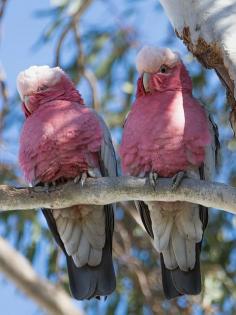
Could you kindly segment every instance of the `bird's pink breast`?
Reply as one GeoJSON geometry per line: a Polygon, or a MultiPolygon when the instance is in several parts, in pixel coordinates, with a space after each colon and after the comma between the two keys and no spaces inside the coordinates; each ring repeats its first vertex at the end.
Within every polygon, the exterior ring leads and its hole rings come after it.
{"type": "Polygon", "coordinates": [[[203,162],[205,154],[205,148],[211,141],[207,118],[203,109],[197,100],[196,100],[189,94],[184,94],[180,91],[171,91],[163,93],[156,93],[138,97],[134,104],[125,124],[120,151],[123,173],[137,176],[142,173],[153,171],[157,172],[160,176],[167,177],[171,176],[179,171],[188,169],[190,165],[195,165],[199,166],[203,162]]]}
{"type": "Polygon", "coordinates": [[[68,178],[74,178],[81,172],[86,171],[89,167],[96,167],[98,163],[98,151],[100,150],[102,134],[101,128],[98,120],[95,114],[89,109],[74,102],[64,101],[57,100],[43,105],[26,120],[22,130],[20,142],[19,162],[26,178],[29,182],[36,181],[48,182],[56,180],[61,177],[68,178]]]}

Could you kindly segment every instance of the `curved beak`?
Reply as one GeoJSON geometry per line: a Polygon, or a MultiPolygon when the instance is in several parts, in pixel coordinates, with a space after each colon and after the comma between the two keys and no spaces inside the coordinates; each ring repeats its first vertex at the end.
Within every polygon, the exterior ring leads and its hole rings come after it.
{"type": "Polygon", "coordinates": [[[146,72],[144,72],[143,75],[143,86],[145,91],[148,92],[150,91],[149,86],[149,84],[150,74],[146,72]]]}
{"type": "Polygon", "coordinates": [[[30,113],[29,106],[29,96],[24,96],[23,102],[24,102],[26,108],[30,113]]]}
{"type": "Polygon", "coordinates": [[[22,109],[24,113],[26,118],[31,115],[31,111],[29,109],[29,96],[24,96],[22,102],[22,109]]]}

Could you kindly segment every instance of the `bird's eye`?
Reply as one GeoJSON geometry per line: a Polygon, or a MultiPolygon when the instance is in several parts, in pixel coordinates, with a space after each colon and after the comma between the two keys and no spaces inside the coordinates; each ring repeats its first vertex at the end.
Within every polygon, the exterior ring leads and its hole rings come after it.
{"type": "Polygon", "coordinates": [[[38,87],[37,91],[40,92],[44,91],[48,89],[48,86],[44,85],[43,85],[39,87],[38,87]]]}
{"type": "Polygon", "coordinates": [[[168,67],[166,65],[162,65],[160,68],[159,72],[164,73],[166,73],[168,71],[168,67]]]}

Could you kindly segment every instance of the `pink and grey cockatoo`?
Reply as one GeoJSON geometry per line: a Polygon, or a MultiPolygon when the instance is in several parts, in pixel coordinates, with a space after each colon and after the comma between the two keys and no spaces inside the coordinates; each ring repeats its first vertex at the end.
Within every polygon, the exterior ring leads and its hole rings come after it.
{"type": "MultiPolygon", "coordinates": [[[[17,86],[22,102],[22,107],[26,117],[20,140],[19,162],[27,181],[33,185],[47,185],[61,183],[74,179],[83,184],[86,177],[117,176],[117,171],[115,154],[109,131],[101,117],[93,110],[85,106],[81,96],[70,79],[59,67],[51,68],[47,66],[33,66],[18,75],[17,86]]],[[[43,213],[55,239],[66,255],[71,293],[77,299],[89,299],[93,297],[106,296],[114,291],[116,282],[112,260],[112,239],[114,223],[113,209],[115,205],[77,205],[64,209],[43,209],[43,213]]]]}
{"type": "MultiPolygon", "coordinates": [[[[154,185],[158,177],[173,178],[173,184],[175,188],[183,173],[190,177],[198,179],[210,179],[215,168],[216,148],[215,144],[216,138],[215,134],[217,130],[201,105],[192,95],[192,82],[178,54],[167,48],[158,48],[146,46],[141,49],[137,57],[136,63],[140,76],[138,80],[136,99],[128,116],[125,123],[120,151],[123,173],[139,177],[148,176],[154,185]]],[[[161,254],[161,263],[164,294],[168,298],[173,298],[185,294],[198,294],[201,290],[200,264],[199,259],[203,232],[207,224],[208,212],[206,208],[202,206],[185,202],[144,202],[140,201],[135,203],[139,211],[146,230],[154,240],[155,247],[161,254]]]]}

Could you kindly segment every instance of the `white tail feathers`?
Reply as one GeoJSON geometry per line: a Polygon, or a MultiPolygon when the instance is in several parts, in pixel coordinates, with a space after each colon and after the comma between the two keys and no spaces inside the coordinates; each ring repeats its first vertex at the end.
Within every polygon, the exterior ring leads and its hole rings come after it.
{"type": "Polygon", "coordinates": [[[82,209],[75,209],[75,207],[71,207],[71,209],[62,209],[52,210],[53,216],[56,222],[58,232],[65,247],[67,254],[72,257],[76,266],[81,267],[87,264],[91,266],[96,266],[100,264],[102,257],[102,251],[105,244],[106,235],[105,234],[105,214],[103,206],[93,206],[86,206],[82,209]],[[91,209],[95,207],[97,209],[91,209]]]}
{"type": "Polygon", "coordinates": [[[175,220],[175,224],[181,236],[189,240],[195,241],[195,243],[197,243],[201,241],[202,237],[202,223],[199,217],[199,206],[194,204],[194,205],[186,203],[183,204],[186,205],[187,209],[180,210],[177,214],[175,220]]]}
{"type": "Polygon", "coordinates": [[[173,224],[173,221],[174,217],[163,212],[162,209],[158,209],[158,206],[156,202],[151,202],[153,203],[148,203],[149,208],[152,221],[153,230],[154,236],[154,243],[156,248],[158,252],[162,252],[162,251],[167,249],[168,248],[173,224]]]}
{"type": "Polygon", "coordinates": [[[152,202],[148,204],[152,221],[152,225],[154,236],[154,243],[158,252],[162,252],[165,264],[168,269],[174,269],[178,267],[185,272],[194,268],[196,257],[196,244],[202,240],[202,223],[199,216],[199,206],[197,205],[184,202],[167,203],[163,202],[152,202]]]}

